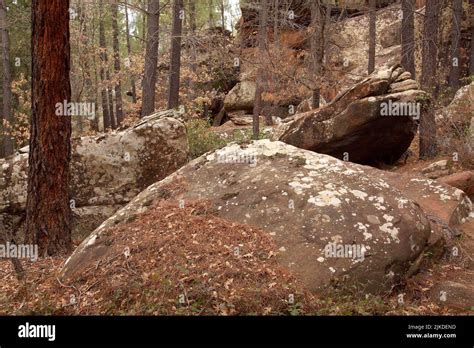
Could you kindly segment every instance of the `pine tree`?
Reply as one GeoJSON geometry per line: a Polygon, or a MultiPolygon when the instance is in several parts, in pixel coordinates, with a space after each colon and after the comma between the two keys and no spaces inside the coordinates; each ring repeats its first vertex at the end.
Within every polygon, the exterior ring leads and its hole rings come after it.
{"type": "Polygon", "coordinates": [[[416,76],[415,61],[414,55],[415,51],[414,24],[415,0],[402,0],[402,19],[401,38],[402,52],[401,63],[404,69],[410,72],[413,80],[416,76]]]}
{"type": "Polygon", "coordinates": [[[13,154],[14,148],[13,140],[10,134],[9,134],[13,126],[12,101],[11,79],[10,60],[10,41],[8,27],[7,12],[5,0],[0,0],[0,18],[2,46],[3,81],[3,116],[5,121],[7,121],[9,127],[9,131],[5,132],[3,147],[3,155],[6,156],[13,154]]]}
{"type": "Polygon", "coordinates": [[[156,83],[156,79],[158,60],[159,32],[160,0],[148,0],[147,21],[147,30],[146,47],[145,60],[144,75],[142,85],[143,93],[141,117],[148,116],[154,112],[155,105],[156,83]]]}
{"type": "Polygon", "coordinates": [[[56,115],[56,104],[71,100],[70,70],[69,15],[69,0],[32,0],[32,110],[29,161],[27,200],[26,235],[29,240],[38,245],[41,253],[51,255],[71,251],[71,212],[69,198],[69,169],[71,154],[71,117],[64,115],[56,115]]]}
{"type": "Polygon", "coordinates": [[[179,106],[180,71],[181,65],[181,41],[182,31],[183,7],[183,0],[174,0],[173,7],[173,21],[171,43],[171,55],[170,70],[169,83],[168,106],[169,109],[175,108],[179,106]]]}

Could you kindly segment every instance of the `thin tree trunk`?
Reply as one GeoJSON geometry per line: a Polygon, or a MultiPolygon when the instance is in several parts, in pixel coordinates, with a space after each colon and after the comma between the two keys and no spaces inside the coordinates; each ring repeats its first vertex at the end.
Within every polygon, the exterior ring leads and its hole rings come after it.
{"type": "MultiPolygon", "coordinates": [[[[425,12],[422,57],[422,67],[421,84],[424,89],[433,95],[435,92],[438,58],[437,44],[438,30],[438,18],[442,2],[432,0],[426,2],[425,12]]],[[[420,154],[420,158],[430,158],[436,155],[437,148],[436,143],[436,127],[433,106],[431,106],[422,113],[420,121],[420,143],[419,148],[420,154]]]]}
{"type": "Polygon", "coordinates": [[[415,50],[414,25],[415,0],[402,0],[402,11],[403,15],[402,20],[401,43],[402,47],[402,54],[401,61],[403,68],[411,73],[413,80],[416,76],[415,60],[414,56],[415,50]]]}
{"type": "MultiPolygon", "coordinates": [[[[258,139],[260,131],[259,118],[261,111],[263,102],[262,99],[262,95],[264,91],[263,84],[264,83],[263,78],[264,71],[262,65],[260,65],[257,72],[256,88],[254,105],[253,112],[253,138],[258,139]]],[[[263,61],[266,49],[266,43],[268,8],[268,0],[260,0],[260,9],[259,38],[259,52],[261,60],[263,61]]]]}
{"type": "Polygon", "coordinates": [[[279,12],[280,4],[279,0],[274,0],[274,19],[273,40],[278,52],[280,49],[280,42],[279,33],[280,19],[279,12]]]}
{"type": "Polygon", "coordinates": [[[159,0],[148,0],[147,27],[147,33],[146,48],[144,73],[142,85],[142,104],[141,117],[148,116],[154,112],[155,105],[156,83],[156,79],[158,60],[159,34],[159,26],[160,4],[159,0]]]}
{"type": "Polygon", "coordinates": [[[425,12],[423,41],[422,54],[422,72],[421,81],[422,87],[432,93],[435,86],[436,80],[438,57],[437,43],[438,31],[438,19],[440,10],[442,3],[441,1],[429,0],[426,4],[425,12]]]}
{"type": "Polygon", "coordinates": [[[368,74],[370,74],[374,71],[375,67],[375,63],[376,31],[376,0],[369,0],[369,40],[368,63],[368,74]]]}
{"type": "Polygon", "coordinates": [[[220,3],[221,20],[222,24],[222,29],[225,30],[225,9],[224,0],[221,0],[220,3]]]}
{"type": "MultiPolygon", "coordinates": [[[[189,14],[190,19],[189,22],[190,28],[191,38],[195,38],[196,26],[196,8],[195,1],[193,0],[188,0],[190,15],[189,14]]],[[[191,41],[190,46],[191,44],[191,70],[195,73],[197,68],[196,65],[196,46],[194,41],[191,41]]]]}
{"type": "Polygon", "coordinates": [[[58,111],[56,104],[71,101],[70,62],[69,0],[32,0],[32,108],[28,176],[26,230],[27,239],[38,246],[41,254],[51,255],[68,252],[72,249],[71,234],[71,213],[69,197],[71,146],[71,117],[64,115],[57,115],[58,111]]]}
{"type": "Polygon", "coordinates": [[[168,105],[168,109],[177,108],[179,105],[180,71],[181,63],[181,46],[182,22],[181,13],[183,9],[183,0],[174,0],[173,11],[173,20],[171,44],[171,56],[170,69],[169,86],[168,105]]]}
{"type": "Polygon", "coordinates": [[[451,44],[451,58],[450,62],[449,85],[451,88],[456,89],[459,87],[460,69],[460,51],[461,29],[462,5],[462,0],[454,0],[453,5],[453,16],[451,44]]]}
{"type": "Polygon", "coordinates": [[[321,1],[319,0],[312,0],[311,5],[311,22],[314,32],[311,38],[311,52],[313,80],[312,101],[312,108],[315,109],[320,107],[320,93],[321,87],[320,81],[322,77],[322,70],[325,42],[324,35],[326,19],[323,13],[321,1]]]}
{"type": "MultiPolygon", "coordinates": [[[[125,12],[126,32],[126,36],[127,48],[128,58],[131,65],[131,57],[132,53],[130,37],[129,21],[128,8],[128,1],[125,7],[125,12]]],[[[130,74],[130,78],[132,97],[133,103],[137,103],[135,80],[133,74],[130,74]]]]}
{"type": "Polygon", "coordinates": [[[13,117],[11,105],[12,101],[11,78],[10,61],[9,35],[8,26],[7,14],[5,0],[0,0],[0,18],[2,45],[3,82],[3,118],[8,124],[8,129],[4,129],[5,133],[3,146],[4,146],[3,152],[5,157],[13,154],[14,148],[14,143],[11,134],[14,120],[13,117]]]}
{"type": "Polygon", "coordinates": [[[108,90],[105,85],[107,79],[106,72],[107,58],[105,38],[105,33],[103,21],[104,20],[103,15],[103,0],[100,0],[99,5],[99,45],[101,50],[100,55],[101,60],[100,65],[100,77],[102,85],[101,90],[101,97],[103,118],[104,130],[110,128],[112,124],[110,112],[109,108],[108,95],[108,90]]]}
{"type": "Polygon", "coordinates": [[[146,47],[146,42],[147,36],[146,38],[147,32],[147,25],[148,11],[144,9],[148,8],[147,7],[147,0],[142,0],[143,15],[142,16],[142,46],[141,44],[143,51],[146,47]]]}
{"type": "Polygon", "coordinates": [[[213,0],[208,0],[208,4],[209,18],[209,28],[213,28],[214,26],[214,7],[213,0]]]}
{"type": "MultiPolygon", "coordinates": [[[[470,76],[474,75],[474,24],[471,29],[471,39],[470,46],[471,44],[470,53],[469,70],[469,74],[470,76]]],[[[472,6],[473,7],[474,9],[474,6],[472,6]]]]}
{"type": "Polygon", "coordinates": [[[114,63],[114,71],[118,81],[115,85],[115,101],[116,111],[115,113],[117,122],[117,126],[119,126],[123,119],[123,111],[122,92],[121,79],[120,72],[121,74],[120,53],[119,37],[118,18],[118,4],[116,1],[112,6],[112,19],[113,41],[114,63]]]}

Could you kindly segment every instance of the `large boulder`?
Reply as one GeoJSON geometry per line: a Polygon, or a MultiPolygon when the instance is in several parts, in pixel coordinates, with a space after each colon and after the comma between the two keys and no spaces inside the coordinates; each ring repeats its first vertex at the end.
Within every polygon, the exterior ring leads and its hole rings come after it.
{"type": "Polygon", "coordinates": [[[232,89],[226,96],[224,100],[224,106],[227,112],[239,110],[246,111],[250,113],[252,112],[254,103],[256,88],[255,82],[249,80],[245,80],[236,84],[232,89]]]}
{"type": "Polygon", "coordinates": [[[326,154],[353,162],[365,164],[375,164],[379,162],[391,163],[397,160],[409,147],[416,133],[420,115],[424,107],[423,103],[429,100],[427,94],[418,88],[415,81],[407,79],[403,69],[396,65],[390,68],[385,68],[375,72],[365,79],[342,93],[326,106],[316,110],[296,115],[285,122],[276,133],[279,140],[304,149],[326,154]]]}
{"type": "Polygon", "coordinates": [[[297,148],[278,141],[261,140],[247,144],[232,144],[220,150],[201,156],[165,179],[148,187],[127,205],[106,221],[82,243],[68,260],[62,272],[62,277],[70,277],[99,259],[110,241],[108,237],[103,240],[110,228],[136,219],[157,201],[164,200],[181,207],[194,201],[205,201],[218,216],[232,221],[258,226],[272,236],[279,249],[278,260],[296,274],[308,288],[314,291],[323,291],[332,285],[351,284],[372,292],[387,290],[416,268],[417,262],[424,249],[430,234],[430,225],[419,206],[381,179],[379,170],[339,160],[329,156],[297,148]]]}
{"type": "MultiPolygon", "coordinates": [[[[87,220],[95,223],[80,225],[95,226],[104,220],[104,214],[113,214],[121,206],[126,204],[146,187],[172,173],[188,161],[188,143],[184,124],[177,119],[182,116],[178,111],[169,110],[146,117],[132,127],[123,131],[108,133],[104,135],[77,138],[72,140],[71,183],[71,206],[75,208],[100,206],[108,208],[100,209],[92,209],[92,213],[96,212],[98,216],[91,216],[91,210],[80,210],[74,211],[77,216],[87,216],[87,220]]],[[[27,193],[28,152],[0,160],[0,214],[22,216],[25,210],[27,193]]]]}
{"type": "Polygon", "coordinates": [[[472,158],[474,158],[474,119],[472,109],[472,105],[474,105],[474,81],[471,84],[461,87],[456,93],[449,105],[440,111],[436,116],[438,126],[438,136],[442,145],[444,145],[446,153],[450,153],[454,150],[464,154],[462,157],[471,159],[471,164],[473,164],[472,158]]]}

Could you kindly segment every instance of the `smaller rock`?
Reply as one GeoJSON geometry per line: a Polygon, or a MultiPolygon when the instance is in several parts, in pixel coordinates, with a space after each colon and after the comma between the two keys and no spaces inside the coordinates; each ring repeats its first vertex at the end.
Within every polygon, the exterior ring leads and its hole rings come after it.
{"type": "Polygon", "coordinates": [[[422,174],[430,178],[431,179],[435,179],[451,174],[452,166],[452,162],[447,160],[441,160],[431,164],[423,169],[421,171],[422,174]]]}
{"type": "Polygon", "coordinates": [[[431,292],[431,296],[435,302],[443,306],[463,310],[474,310],[474,286],[470,285],[467,285],[451,281],[444,281],[434,286],[431,292]]]}
{"type": "Polygon", "coordinates": [[[28,145],[26,146],[25,146],[19,149],[18,151],[20,154],[29,153],[29,145],[28,145]]]}
{"type": "Polygon", "coordinates": [[[401,82],[406,80],[411,79],[411,73],[408,71],[407,71],[403,72],[403,73],[399,75],[395,81],[396,82],[401,82]]]}
{"type": "Polygon", "coordinates": [[[237,84],[226,96],[224,100],[224,105],[225,109],[229,112],[231,111],[242,110],[251,112],[253,108],[255,97],[256,86],[255,82],[251,81],[242,81],[237,84]]]}
{"type": "Polygon", "coordinates": [[[443,183],[455,187],[465,192],[472,201],[474,198],[474,171],[464,171],[462,172],[456,173],[437,179],[443,183]]]}
{"type": "Polygon", "coordinates": [[[395,82],[390,85],[389,92],[392,93],[402,92],[407,90],[414,89],[419,89],[419,87],[418,83],[414,80],[410,79],[407,79],[400,82],[395,82]]]}
{"type": "Polygon", "coordinates": [[[380,34],[380,43],[383,48],[391,47],[393,46],[400,45],[401,41],[401,21],[397,21],[385,28],[380,34]]]}

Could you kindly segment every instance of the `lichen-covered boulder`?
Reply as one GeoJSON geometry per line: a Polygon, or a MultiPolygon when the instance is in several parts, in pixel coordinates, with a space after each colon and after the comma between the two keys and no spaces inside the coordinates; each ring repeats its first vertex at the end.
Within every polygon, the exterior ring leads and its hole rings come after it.
{"type": "Polygon", "coordinates": [[[239,110],[251,112],[253,109],[256,87],[256,82],[248,80],[244,80],[236,84],[232,89],[226,96],[224,100],[224,106],[227,111],[234,111],[239,110]]]}
{"type": "Polygon", "coordinates": [[[165,179],[150,186],[105,222],[80,245],[69,259],[62,272],[62,277],[68,277],[97,260],[106,246],[101,242],[101,236],[106,236],[109,228],[136,219],[156,201],[167,200],[178,206],[185,206],[189,201],[206,200],[214,212],[223,218],[260,227],[271,235],[279,247],[278,260],[301,278],[304,284],[311,290],[322,291],[332,284],[357,284],[362,289],[375,292],[388,289],[416,268],[416,261],[424,249],[430,233],[430,226],[421,209],[398,190],[391,188],[387,182],[379,177],[380,170],[338,160],[329,156],[297,148],[278,141],[262,140],[243,145],[231,144],[220,150],[201,156],[165,179]]]}
{"type": "MultiPolygon", "coordinates": [[[[104,216],[104,212],[116,212],[115,206],[125,204],[149,185],[165,177],[188,162],[188,146],[185,125],[177,119],[181,115],[178,111],[170,110],[154,114],[142,119],[134,126],[123,131],[113,132],[98,136],[89,136],[72,139],[71,183],[71,207],[76,208],[91,206],[105,206],[110,207],[102,211],[97,209],[99,216],[89,221],[96,221],[104,216]]],[[[27,194],[28,152],[5,159],[0,159],[0,214],[17,215],[24,214],[27,194]]],[[[81,210],[76,213],[82,215],[81,210]]]]}
{"type": "Polygon", "coordinates": [[[424,103],[428,101],[428,95],[420,89],[415,81],[408,78],[403,69],[396,65],[375,72],[365,79],[342,93],[330,103],[319,109],[299,114],[285,120],[276,133],[279,140],[301,148],[362,164],[376,164],[380,162],[391,163],[397,160],[409,147],[416,133],[420,116],[424,107],[424,103]]]}

